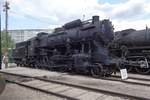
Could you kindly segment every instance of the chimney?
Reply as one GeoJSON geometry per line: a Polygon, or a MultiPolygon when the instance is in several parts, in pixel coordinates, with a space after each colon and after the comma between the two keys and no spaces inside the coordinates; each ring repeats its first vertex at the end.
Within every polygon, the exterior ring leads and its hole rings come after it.
{"type": "Polygon", "coordinates": [[[99,21],[99,16],[94,16],[93,15],[92,20],[93,23],[99,21]]]}

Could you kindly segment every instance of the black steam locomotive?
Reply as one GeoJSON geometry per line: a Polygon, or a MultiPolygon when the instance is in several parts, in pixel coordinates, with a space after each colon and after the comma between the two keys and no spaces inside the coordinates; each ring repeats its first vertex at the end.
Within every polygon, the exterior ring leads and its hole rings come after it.
{"type": "Polygon", "coordinates": [[[137,31],[133,29],[129,29],[121,31],[115,33],[114,39],[112,44],[111,47],[112,54],[121,58],[123,58],[127,61],[129,62],[125,63],[124,62],[124,67],[125,65],[129,72],[130,71],[133,69],[139,73],[144,74],[148,74],[150,71],[150,29],[146,28],[146,29],[137,31]]]}
{"type": "Polygon", "coordinates": [[[51,34],[45,33],[41,33],[37,34],[37,36],[26,41],[19,43],[16,44],[16,47],[13,52],[13,58],[16,64],[21,66],[25,66],[37,68],[42,68],[52,70],[60,70],[71,71],[89,73],[93,75],[94,77],[110,75],[111,74],[116,70],[114,63],[115,64],[111,57],[109,55],[109,50],[107,47],[109,43],[113,40],[114,36],[112,23],[108,20],[106,19],[101,21],[99,20],[99,16],[93,16],[92,19],[85,21],[81,21],[80,19],[67,23],[63,26],[59,28],[56,28],[54,32],[51,34]]]}
{"type": "Polygon", "coordinates": [[[37,34],[37,36],[26,41],[22,42],[16,44],[16,48],[13,51],[13,58],[15,63],[20,66],[26,66],[34,68],[42,68],[50,70],[58,70],[89,73],[95,77],[111,75],[118,68],[126,68],[130,71],[131,69],[135,68],[138,73],[146,74],[150,72],[149,64],[150,62],[150,29],[143,30],[137,31],[133,29],[129,29],[121,31],[114,33],[113,28],[111,21],[107,20],[108,19],[103,20],[99,20],[99,16],[93,16],[91,20],[82,21],[79,19],[65,24],[61,27],[55,29],[53,33],[50,34],[42,32],[37,34]]]}

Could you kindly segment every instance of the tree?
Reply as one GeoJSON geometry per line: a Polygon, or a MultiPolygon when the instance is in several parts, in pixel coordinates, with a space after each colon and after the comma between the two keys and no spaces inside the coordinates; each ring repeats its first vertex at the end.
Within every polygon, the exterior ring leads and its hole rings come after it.
{"type": "Polygon", "coordinates": [[[14,48],[15,47],[15,43],[13,39],[11,38],[10,34],[3,31],[1,34],[1,44],[2,54],[3,54],[8,51],[9,48],[14,48]]]}

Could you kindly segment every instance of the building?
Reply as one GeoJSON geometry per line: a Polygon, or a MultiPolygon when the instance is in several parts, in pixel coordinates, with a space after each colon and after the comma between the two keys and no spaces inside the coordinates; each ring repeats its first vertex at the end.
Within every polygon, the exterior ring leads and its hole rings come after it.
{"type": "Polygon", "coordinates": [[[8,30],[8,31],[12,38],[15,42],[16,43],[24,41],[37,35],[37,33],[42,32],[46,32],[50,33],[53,31],[50,29],[20,29],[16,30],[8,30]]]}

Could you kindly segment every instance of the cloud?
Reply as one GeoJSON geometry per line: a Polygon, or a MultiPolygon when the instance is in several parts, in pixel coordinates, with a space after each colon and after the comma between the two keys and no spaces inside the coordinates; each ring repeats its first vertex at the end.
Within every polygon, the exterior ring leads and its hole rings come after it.
{"type": "MultiPolygon", "coordinates": [[[[110,18],[114,24],[115,28],[115,30],[119,30],[127,28],[135,28],[139,29],[143,28],[146,24],[150,23],[150,20],[145,18],[146,15],[150,14],[150,2],[147,0],[127,0],[126,2],[120,3],[111,4],[107,2],[108,3],[101,3],[97,1],[99,0],[37,0],[9,0],[11,8],[11,10],[16,12],[19,14],[26,16],[28,15],[29,16],[47,21],[49,21],[49,23],[51,23],[50,27],[53,26],[61,25],[67,22],[75,19],[80,18],[82,19],[82,17],[84,14],[86,19],[87,19],[94,15],[99,15],[101,19],[108,18],[110,18]]],[[[16,14],[12,15],[15,16],[15,15],[16,14]]]]}
{"type": "Polygon", "coordinates": [[[130,18],[134,18],[135,17],[140,16],[146,12],[145,10],[145,6],[144,8],[145,4],[142,2],[128,2],[125,4],[120,4],[115,7],[114,6],[114,11],[112,13],[113,17],[116,18],[122,19],[126,18],[126,19],[130,18]]]}
{"type": "Polygon", "coordinates": [[[140,20],[128,21],[124,20],[120,21],[116,20],[113,20],[114,27],[116,31],[125,29],[132,28],[137,29],[135,30],[145,29],[147,25],[150,29],[150,19],[146,20],[142,19],[144,20],[140,20]]]}

